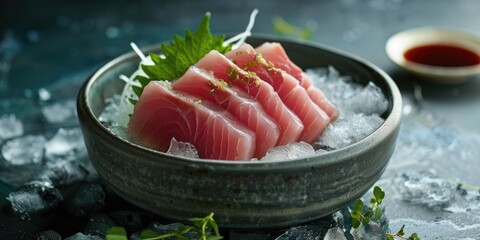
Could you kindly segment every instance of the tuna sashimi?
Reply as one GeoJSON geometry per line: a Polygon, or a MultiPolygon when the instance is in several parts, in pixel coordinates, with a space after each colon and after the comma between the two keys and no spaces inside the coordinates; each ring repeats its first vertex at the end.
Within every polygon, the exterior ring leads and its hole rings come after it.
{"type": "Polygon", "coordinates": [[[308,143],[312,143],[317,140],[330,121],[330,119],[326,113],[310,99],[306,89],[299,85],[299,81],[291,75],[269,63],[248,44],[245,44],[240,47],[227,53],[226,56],[234,61],[237,65],[245,70],[256,73],[257,76],[271,85],[278,94],[285,105],[288,107],[297,115],[304,125],[304,129],[299,137],[298,141],[303,141],[308,143]]]}
{"type": "Polygon", "coordinates": [[[297,66],[290,60],[283,47],[280,43],[275,43],[267,42],[254,49],[263,56],[268,62],[272,64],[276,67],[281,69],[285,71],[296,78],[300,83],[300,85],[306,89],[310,98],[321,108],[327,113],[331,120],[335,120],[338,116],[339,113],[335,106],[328,100],[320,89],[313,86],[311,79],[307,75],[303,73],[302,69],[297,66]]]}
{"type": "Polygon", "coordinates": [[[210,73],[195,66],[191,66],[182,77],[172,82],[172,86],[173,90],[186,93],[203,100],[207,100],[216,103],[228,111],[241,122],[251,130],[256,133],[256,148],[254,157],[259,158],[263,157],[269,149],[274,147],[279,137],[280,131],[276,123],[270,118],[257,101],[236,86],[230,86],[224,81],[216,78],[210,73]]]}
{"type": "Polygon", "coordinates": [[[253,157],[255,150],[255,134],[234,118],[229,112],[206,100],[201,101],[189,95],[173,91],[169,82],[161,81],[151,81],[144,89],[141,96],[136,104],[127,129],[135,139],[146,146],[163,151],[168,149],[171,139],[174,138],[179,141],[191,143],[196,147],[201,158],[233,160],[249,160],[253,157]]]}
{"type": "Polygon", "coordinates": [[[308,75],[304,73],[303,72],[303,77],[302,86],[306,89],[309,96],[312,100],[314,102],[328,114],[332,121],[338,118],[339,112],[337,108],[331,103],[321,90],[313,85],[312,81],[308,75]]]}
{"type": "Polygon", "coordinates": [[[239,87],[259,102],[267,113],[278,125],[280,129],[280,135],[276,145],[283,145],[297,141],[304,127],[300,120],[291,110],[287,108],[278,95],[270,85],[262,80],[254,73],[244,71],[231,61],[221,54],[216,51],[211,51],[196,64],[197,67],[201,68],[213,73],[215,77],[223,80],[232,85],[239,87]]]}
{"type": "Polygon", "coordinates": [[[300,81],[302,81],[302,77],[303,70],[291,61],[280,43],[272,42],[266,42],[261,45],[255,48],[255,51],[259,53],[268,61],[272,62],[276,67],[281,69],[287,72],[300,81]]]}

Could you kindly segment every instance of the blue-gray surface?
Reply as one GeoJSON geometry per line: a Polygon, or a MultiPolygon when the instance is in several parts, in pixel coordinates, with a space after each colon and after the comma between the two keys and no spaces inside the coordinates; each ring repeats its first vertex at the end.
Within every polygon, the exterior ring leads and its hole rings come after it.
{"type": "MultiPolygon", "coordinates": [[[[69,210],[76,198],[70,189],[81,189],[84,180],[95,181],[96,177],[89,165],[84,149],[78,143],[78,126],[74,108],[76,93],[81,83],[93,70],[109,60],[130,50],[129,43],[133,41],[142,47],[169,39],[175,33],[182,34],[183,28],[194,28],[207,10],[212,13],[212,32],[241,32],[246,26],[250,12],[255,8],[260,10],[253,32],[274,34],[273,22],[277,16],[297,26],[312,30],[311,40],[353,53],[374,63],[389,73],[400,86],[405,99],[404,118],[397,148],[383,177],[378,183],[386,192],[385,209],[391,231],[397,231],[404,223],[406,233],[417,232],[422,239],[480,239],[480,162],[480,111],[480,77],[475,78],[463,84],[444,86],[425,83],[398,69],[388,60],[384,50],[385,41],[396,32],[413,27],[426,26],[446,26],[457,27],[480,33],[480,2],[475,0],[449,1],[375,0],[305,1],[100,1],[96,5],[77,1],[66,3],[62,1],[6,1],[0,2],[0,140],[2,151],[0,170],[0,202],[5,206],[0,213],[0,236],[28,239],[38,233],[52,228],[67,237],[81,231],[95,235],[113,224],[124,221],[129,231],[138,230],[138,212],[115,214],[124,210],[136,210],[100,187],[83,204],[90,206],[87,210],[103,209],[101,213],[87,217],[85,212],[69,210]],[[23,183],[50,178],[53,185],[63,190],[59,194],[49,186],[23,183]],[[41,199],[35,205],[11,200],[14,195],[41,199]],[[10,209],[11,201],[18,208],[33,211],[35,214],[12,214],[10,209]],[[40,144],[57,147],[39,153],[32,150],[40,144]],[[15,151],[14,145],[23,143],[30,151],[15,151]],[[11,190],[16,192],[9,197],[9,202],[5,201],[11,190]],[[92,222],[99,225],[91,228],[92,222]]],[[[300,226],[285,233],[279,239],[291,239],[299,236],[322,237],[328,229],[312,231],[316,222],[308,226],[300,226]]],[[[273,239],[285,231],[233,232],[226,233],[232,239],[273,239]]],[[[321,226],[342,227],[349,225],[327,218],[321,226]]],[[[143,227],[157,218],[142,212],[143,227]]]]}

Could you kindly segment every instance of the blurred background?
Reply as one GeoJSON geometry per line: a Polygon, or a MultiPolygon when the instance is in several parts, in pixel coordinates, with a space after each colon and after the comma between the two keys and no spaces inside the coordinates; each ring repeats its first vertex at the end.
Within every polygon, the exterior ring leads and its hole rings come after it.
{"type": "MultiPolygon", "coordinates": [[[[464,83],[453,85],[439,85],[426,82],[401,70],[388,59],[384,49],[388,38],[399,31],[422,26],[444,26],[460,28],[480,35],[480,0],[424,0],[340,0],[336,1],[318,0],[275,1],[271,0],[221,1],[208,0],[196,1],[175,0],[149,1],[106,0],[100,1],[25,1],[1,0],[0,5],[0,142],[4,147],[7,141],[24,136],[37,136],[25,148],[33,149],[36,142],[51,142],[57,135],[60,142],[71,142],[61,159],[71,157],[87,163],[76,115],[75,104],[78,88],[93,71],[119,55],[131,51],[130,42],[134,42],[141,48],[171,39],[173,34],[183,35],[183,28],[196,29],[206,11],[211,13],[211,29],[213,33],[235,33],[244,31],[253,8],[260,10],[252,32],[262,34],[270,34],[313,42],[351,53],[372,62],[388,73],[400,87],[404,96],[404,120],[398,146],[385,175],[378,183],[387,191],[386,211],[390,219],[390,227],[397,231],[403,223],[412,231],[418,232],[425,239],[480,239],[480,221],[479,172],[480,116],[480,80],[478,76],[464,83]],[[458,183],[468,187],[458,190],[458,183]]],[[[23,231],[23,239],[28,239],[41,231],[53,228],[65,237],[83,230],[88,217],[76,218],[71,209],[57,208],[48,220],[43,216],[25,221],[12,214],[6,197],[45,169],[36,162],[5,163],[7,154],[3,152],[0,167],[0,205],[4,207],[0,215],[0,236],[20,238],[16,230],[23,231]]],[[[107,201],[101,206],[113,213],[126,205],[121,200],[106,192],[92,196],[107,201]]],[[[76,173],[71,181],[64,181],[65,186],[95,177],[92,169],[82,170],[76,173]]],[[[41,158],[55,158],[54,153],[44,155],[41,145],[41,158]]],[[[264,239],[271,239],[281,233],[268,233],[264,239]]],[[[54,193],[51,207],[59,206],[54,193]]],[[[80,185],[81,190],[97,187],[80,185]]],[[[26,153],[30,159],[37,153],[26,153]]]]}

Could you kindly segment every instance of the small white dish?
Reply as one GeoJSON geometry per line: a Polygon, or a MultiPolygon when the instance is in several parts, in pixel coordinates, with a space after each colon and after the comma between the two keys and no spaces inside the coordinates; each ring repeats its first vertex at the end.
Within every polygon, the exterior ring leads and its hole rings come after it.
{"type": "Polygon", "coordinates": [[[474,77],[480,73],[480,35],[460,29],[441,27],[424,27],[406,30],[398,33],[389,38],[386,44],[386,53],[393,62],[410,72],[422,76],[426,80],[438,83],[447,84],[453,84],[463,82],[474,77]],[[433,58],[435,63],[425,63],[425,59],[420,59],[419,51],[418,47],[421,47],[430,54],[434,51],[448,51],[451,55],[447,56],[443,53],[436,52],[433,58]],[[439,64],[437,60],[443,57],[445,61],[439,64]],[[417,51],[415,56],[412,51],[417,51]]]}

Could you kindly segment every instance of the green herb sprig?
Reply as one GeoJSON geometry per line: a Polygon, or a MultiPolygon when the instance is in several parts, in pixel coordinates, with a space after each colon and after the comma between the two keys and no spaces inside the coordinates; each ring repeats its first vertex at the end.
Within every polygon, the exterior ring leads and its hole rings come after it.
{"type": "MultiPolygon", "coordinates": [[[[209,215],[203,218],[193,218],[189,220],[194,224],[192,225],[186,225],[180,224],[179,228],[175,231],[169,233],[163,234],[158,234],[150,230],[146,230],[141,233],[141,239],[146,240],[156,240],[173,238],[179,240],[187,240],[191,239],[192,234],[196,234],[196,239],[201,240],[219,240],[224,238],[220,235],[218,226],[213,217],[214,213],[210,213],[209,215]]],[[[125,229],[121,227],[113,227],[107,231],[106,238],[108,240],[128,240],[127,235],[125,229]]]]}
{"type": "MultiPolygon", "coordinates": [[[[383,211],[381,205],[385,196],[385,192],[379,187],[375,186],[373,190],[373,198],[370,199],[370,205],[365,212],[365,205],[361,199],[357,199],[354,204],[353,208],[350,213],[352,220],[352,228],[358,228],[362,224],[367,225],[373,217],[378,220],[382,217],[383,211]]],[[[407,237],[405,236],[404,229],[405,225],[403,225],[399,231],[395,233],[386,233],[387,240],[394,240],[396,237],[407,240],[421,240],[416,232],[407,237]]]]}
{"type": "MultiPolygon", "coordinates": [[[[155,64],[153,65],[142,65],[141,67],[148,77],[138,76],[136,78],[142,86],[132,86],[133,90],[139,98],[144,88],[150,81],[158,80],[171,81],[176,79],[183,75],[188,69],[188,68],[196,63],[208,53],[212,50],[216,50],[223,54],[231,50],[232,44],[224,45],[225,35],[215,36],[212,35],[210,29],[210,13],[207,12],[198,28],[194,33],[189,30],[185,30],[185,37],[183,38],[177,34],[174,35],[173,39],[170,43],[161,45],[163,56],[153,53],[148,54],[155,64]]],[[[130,99],[133,105],[137,101],[130,99]]]]}

